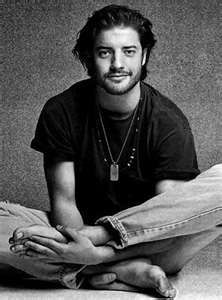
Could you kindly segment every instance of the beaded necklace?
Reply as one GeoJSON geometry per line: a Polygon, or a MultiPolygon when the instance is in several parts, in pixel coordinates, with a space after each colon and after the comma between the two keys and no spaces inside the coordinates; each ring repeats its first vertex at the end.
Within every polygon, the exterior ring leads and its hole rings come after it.
{"type": "Polygon", "coordinates": [[[109,166],[110,181],[118,181],[119,179],[119,162],[121,157],[124,150],[130,134],[134,124],[135,118],[136,120],[135,131],[134,136],[134,140],[133,144],[128,161],[127,161],[126,165],[129,169],[135,157],[136,148],[138,131],[139,124],[142,99],[140,99],[135,109],[127,131],[118,155],[116,160],[114,160],[111,150],[107,135],[102,116],[100,109],[98,108],[99,122],[101,126],[98,126],[98,131],[99,143],[101,146],[103,151],[102,151],[104,156],[104,160],[109,166]],[[109,156],[111,163],[109,163],[107,158],[106,158],[102,143],[99,127],[101,127],[107,149],[108,149],[109,156]]]}

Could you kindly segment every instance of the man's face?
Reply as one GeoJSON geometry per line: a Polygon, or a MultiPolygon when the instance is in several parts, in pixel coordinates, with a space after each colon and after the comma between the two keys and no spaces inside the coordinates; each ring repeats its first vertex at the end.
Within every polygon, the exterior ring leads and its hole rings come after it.
{"type": "Polygon", "coordinates": [[[143,53],[139,38],[137,31],[130,27],[118,26],[120,27],[115,27],[106,30],[102,30],[98,35],[95,42],[93,54],[94,54],[94,62],[95,78],[99,86],[105,89],[106,92],[113,95],[121,95],[130,91],[140,80],[142,66],[145,64],[145,55],[143,53]]]}

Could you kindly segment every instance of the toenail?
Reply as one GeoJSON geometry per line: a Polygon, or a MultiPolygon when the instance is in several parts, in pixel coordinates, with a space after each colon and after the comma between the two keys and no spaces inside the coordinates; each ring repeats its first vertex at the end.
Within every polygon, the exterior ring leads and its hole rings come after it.
{"type": "Polygon", "coordinates": [[[172,290],[168,290],[167,293],[167,297],[174,298],[175,298],[176,294],[176,290],[174,289],[170,289],[172,290]]]}
{"type": "Polygon", "coordinates": [[[23,233],[21,232],[20,232],[16,234],[17,239],[19,239],[23,237],[23,233]]]}

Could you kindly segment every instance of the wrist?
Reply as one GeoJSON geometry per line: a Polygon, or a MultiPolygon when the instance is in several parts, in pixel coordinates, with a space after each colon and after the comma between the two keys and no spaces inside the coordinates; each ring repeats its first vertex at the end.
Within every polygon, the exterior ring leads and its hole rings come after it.
{"type": "Polygon", "coordinates": [[[89,238],[94,245],[97,246],[105,245],[108,241],[112,239],[111,235],[110,234],[106,228],[100,225],[91,226],[87,226],[85,225],[78,231],[82,234],[89,238]]]}
{"type": "Polygon", "coordinates": [[[98,248],[97,246],[97,251],[99,259],[99,263],[106,263],[110,261],[112,261],[112,260],[115,255],[115,249],[109,246],[99,246],[98,248]]]}

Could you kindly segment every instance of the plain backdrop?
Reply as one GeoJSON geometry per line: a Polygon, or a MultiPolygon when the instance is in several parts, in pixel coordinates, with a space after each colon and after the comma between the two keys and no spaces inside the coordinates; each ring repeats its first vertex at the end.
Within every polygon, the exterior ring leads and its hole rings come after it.
{"type": "Polygon", "coordinates": [[[30,143],[34,133],[38,117],[43,106],[47,99],[61,92],[77,81],[86,78],[86,74],[78,61],[74,60],[71,51],[75,43],[77,33],[85,23],[86,19],[93,11],[111,3],[127,5],[140,11],[152,21],[154,32],[158,41],[150,58],[148,82],[176,103],[186,115],[190,123],[194,135],[200,169],[203,171],[214,164],[222,162],[222,106],[221,102],[222,86],[221,51],[222,47],[220,34],[221,0],[169,0],[105,1],[37,0],[1,1],[3,9],[3,60],[4,64],[2,80],[3,84],[2,120],[2,159],[3,163],[2,174],[2,193],[1,200],[15,202],[39,209],[49,209],[49,204],[42,165],[42,154],[38,153],[30,148],[30,143]]]}

